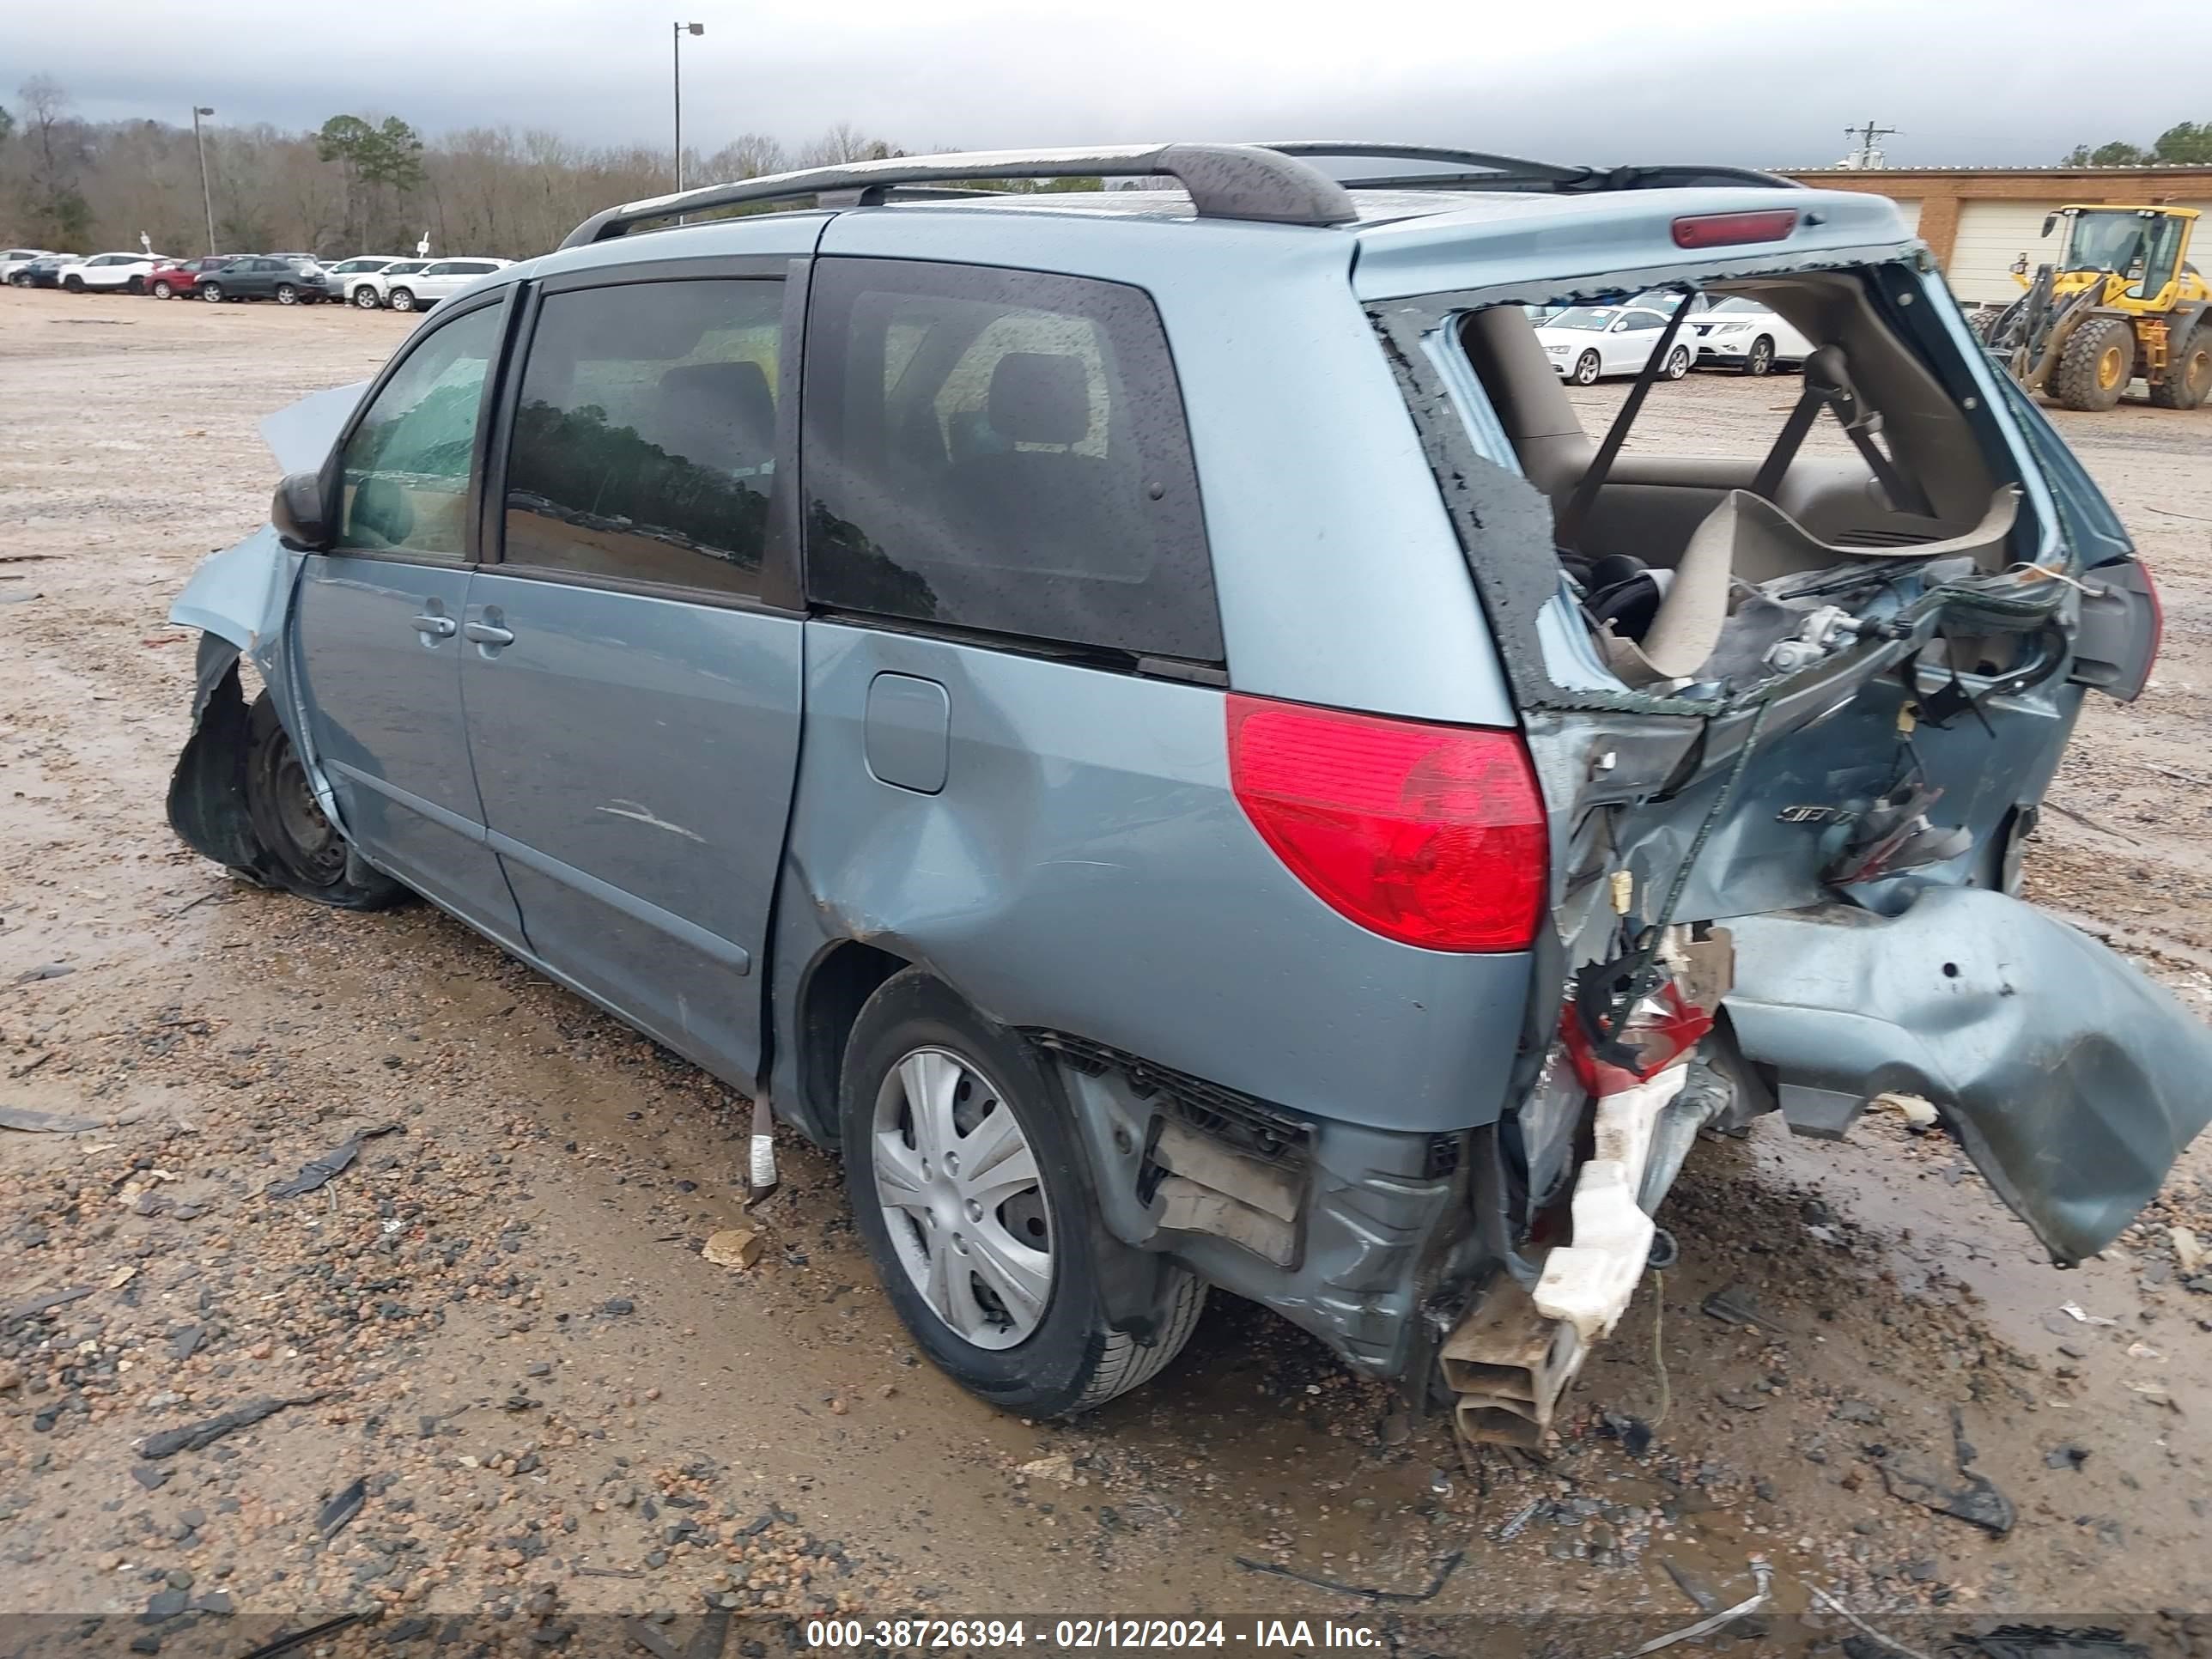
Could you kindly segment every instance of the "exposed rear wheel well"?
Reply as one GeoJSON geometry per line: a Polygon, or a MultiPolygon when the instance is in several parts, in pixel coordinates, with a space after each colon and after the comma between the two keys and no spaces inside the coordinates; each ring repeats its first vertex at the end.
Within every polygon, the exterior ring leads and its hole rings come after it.
{"type": "Polygon", "coordinates": [[[827,1137],[835,1138],[839,1117],[839,1093],[847,1041],[862,1007],[882,984],[910,964],[904,958],[874,946],[849,940],[833,948],[814,968],[805,981],[798,1024],[800,1086],[806,1114],[827,1137]]]}

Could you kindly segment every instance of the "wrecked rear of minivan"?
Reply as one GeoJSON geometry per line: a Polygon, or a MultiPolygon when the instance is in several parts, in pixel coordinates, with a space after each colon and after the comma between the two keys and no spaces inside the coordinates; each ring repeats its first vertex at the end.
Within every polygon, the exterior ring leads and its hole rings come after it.
{"type": "Polygon", "coordinates": [[[1612,1329],[1663,1239],[1651,1218],[1697,1133],[1778,1109],[1799,1132],[1836,1136],[1885,1091],[1920,1095],[2060,1265],[2099,1251],[2133,1218],[2212,1113],[2212,1033],[2112,951],[2016,898],[2024,844],[2088,690],[2130,700],[2143,688],[2157,647],[2156,596],[2115,516],[2039,411],[1984,359],[1930,260],[1883,203],[1796,191],[1651,192],[1644,243],[1667,253],[1562,281],[1531,256],[1465,262],[1483,284],[1450,289],[1450,215],[1372,240],[1355,280],[1403,389],[1512,684],[1549,819],[1551,927],[1500,1149],[1501,1269],[1449,1318],[1440,1355],[1468,1437],[1534,1443],[1589,1344],[1612,1329]],[[1764,400],[1703,398],[1689,420],[1651,391],[1703,297],[1752,300],[1814,343],[1801,376],[1764,400]],[[1601,436],[1586,433],[1522,307],[1601,303],[1635,295],[1674,315],[1601,436]]]}

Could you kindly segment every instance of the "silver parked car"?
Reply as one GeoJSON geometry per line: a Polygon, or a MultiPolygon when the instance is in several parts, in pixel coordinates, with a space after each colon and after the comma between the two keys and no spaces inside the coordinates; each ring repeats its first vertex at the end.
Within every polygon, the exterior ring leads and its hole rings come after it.
{"type": "Polygon", "coordinates": [[[1992,368],[1890,203],[1726,169],[1588,169],[1389,146],[1173,146],[863,162],[625,205],[443,303],[368,388],[327,394],[270,428],[295,459],[266,530],[207,562],[172,614],[204,632],[195,726],[169,803],[189,844],[257,880],[352,908],[420,894],[842,1153],[858,1227],[920,1346],[981,1396],[1032,1413],[1091,1407],[1157,1372],[1189,1334],[1208,1284],[1279,1309],[1366,1374],[1450,1388],[1467,1436],[1535,1443],[1565,1383],[1671,1242],[1655,1217],[1698,1130],[1779,1110],[1794,1128],[1834,1136],[1882,1091],[1919,1093],[2056,1260],[2078,1261],[2117,1236],[2212,1110],[2212,1035],[2114,954],[2013,896],[2041,798],[2086,694],[2135,696],[2157,648],[2154,591],[2112,513],[2035,407],[1992,368]],[[1579,426],[1525,309],[1604,293],[1751,296],[1816,341],[1797,407],[1743,452],[1678,422],[1627,441],[1674,342],[1662,337],[1602,442],[1579,426]],[[961,195],[963,179],[1167,174],[1180,190],[961,195]]]}

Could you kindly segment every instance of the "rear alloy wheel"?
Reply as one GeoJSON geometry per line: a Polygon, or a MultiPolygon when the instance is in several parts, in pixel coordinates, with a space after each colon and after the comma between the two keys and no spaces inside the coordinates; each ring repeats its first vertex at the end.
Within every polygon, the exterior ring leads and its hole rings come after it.
{"type": "Polygon", "coordinates": [[[386,908],[405,897],[402,885],[352,860],[343,835],[321,811],[302,762],[264,689],[250,709],[246,782],[247,813],[256,835],[272,858],[285,888],[301,896],[337,908],[366,910],[386,908]]]}
{"type": "Polygon", "coordinates": [[[1688,374],[1691,363],[1689,353],[1686,348],[1677,347],[1667,361],[1664,370],[1665,377],[1670,380],[1680,380],[1688,374]]]}
{"type": "Polygon", "coordinates": [[[173,297],[174,290],[171,283],[165,281],[157,281],[153,284],[151,291],[154,298],[165,301],[173,297]]]}
{"type": "Polygon", "coordinates": [[[2212,313],[2207,313],[2170,354],[2166,373],[2162,381],[2150,389],[2150,401],[2157,407],[2180,410],[2197,409],[2212,399],[2212,313]]]}
{"type": "Polygon", "coordinates": [[[1184,1344],[1204,1304],[1203,1283],[1164,1257],[1132,1249],[1106,1231],[1067,1099],[1038,1054],[1020,1036],[986,1022],[941,982],[912,968],[889,979],[862,1008],[848,1042],[841,1081],[840,1128],[847,1188],[857,1226],[893,1305],[923,1352],[957,1382],[994,1405],[1050,1417],[1092,1408],[1152,1377],[1184,1344]],[[1117,1304],[1133,1312],[1117,1322],[1107,1312],[1109,1287],[1117,1304]]]}
{"type": "Polygon", "coordinates": [[[300,290],[292,283],[278,283],[275,289],[274,296],[280,305],[291,306],[300,302],[300,290]]]}
{"type": "Polygon", "coordinates": [[[395,288],[389,292],[388,303],[391,309],[402,313],[410,313],[416,309],[416,297],[412,290],[405,288],[395,288]]]}
{"type": "Polygon", "coordinates": [[[1764,376],[1771,373],[1774,364],[1775,349],[1771,337],[1762,335],[1754,340],[1747,352],[1741,372],[1747,376],[1764,376]]]}
{"type": "Polygon", "coordinates": [[[1600,377],[1601,365],[1598,352],[1587,349],[1577,360],[1571,378],[1576,385],[1586,386],[1595,384],[1600,377]]]}
{"type": "Polygon", "coordinates": [[[2046,392],[2063,408],[2082,411],[2106,411],[2118,404],[2133,377],[2136,365],[2136,337],[2132,322],[2124,316],[2091,316],[2078,325],[2068,339],[2046,383],[2046,392]]]}
{"type": "Polygon", "coordinates": [[[196,291],[198,298],[208,303],[220,303],[224,297],[221,283],[204,280],[198,284],[196,291]]]}
{"type": "Polygon", "coordinates": [[[380,309],[380,302],[374,289],[365,284],[356,289],[352,297],[352,303],[357,309],[380,309]]]}

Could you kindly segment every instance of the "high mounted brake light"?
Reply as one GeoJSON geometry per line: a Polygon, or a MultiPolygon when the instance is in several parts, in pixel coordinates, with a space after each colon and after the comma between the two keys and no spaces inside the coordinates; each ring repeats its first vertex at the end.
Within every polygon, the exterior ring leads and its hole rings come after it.
{"type": "Polygon", "coordinates": [[[1231,695],[1226,702],[1230,775],[1237,800],[1261,836],[1310,890],[1349,920],[1395,941],[1438,951],[1467,953],[1514,951],[1529,947],[1542,915],[1547,881],[1547,834],[1530,756],[1516,730],[1431,725],[1231,695]]]}
{"type": "Polygon", "coordinates": [[[1794,231],[1800,216],[1795,208],[1711,214],[1678,217],[1672,222],[1671,238],[1679,247],[1692,249],[1784,240],[1794,231]]]}

